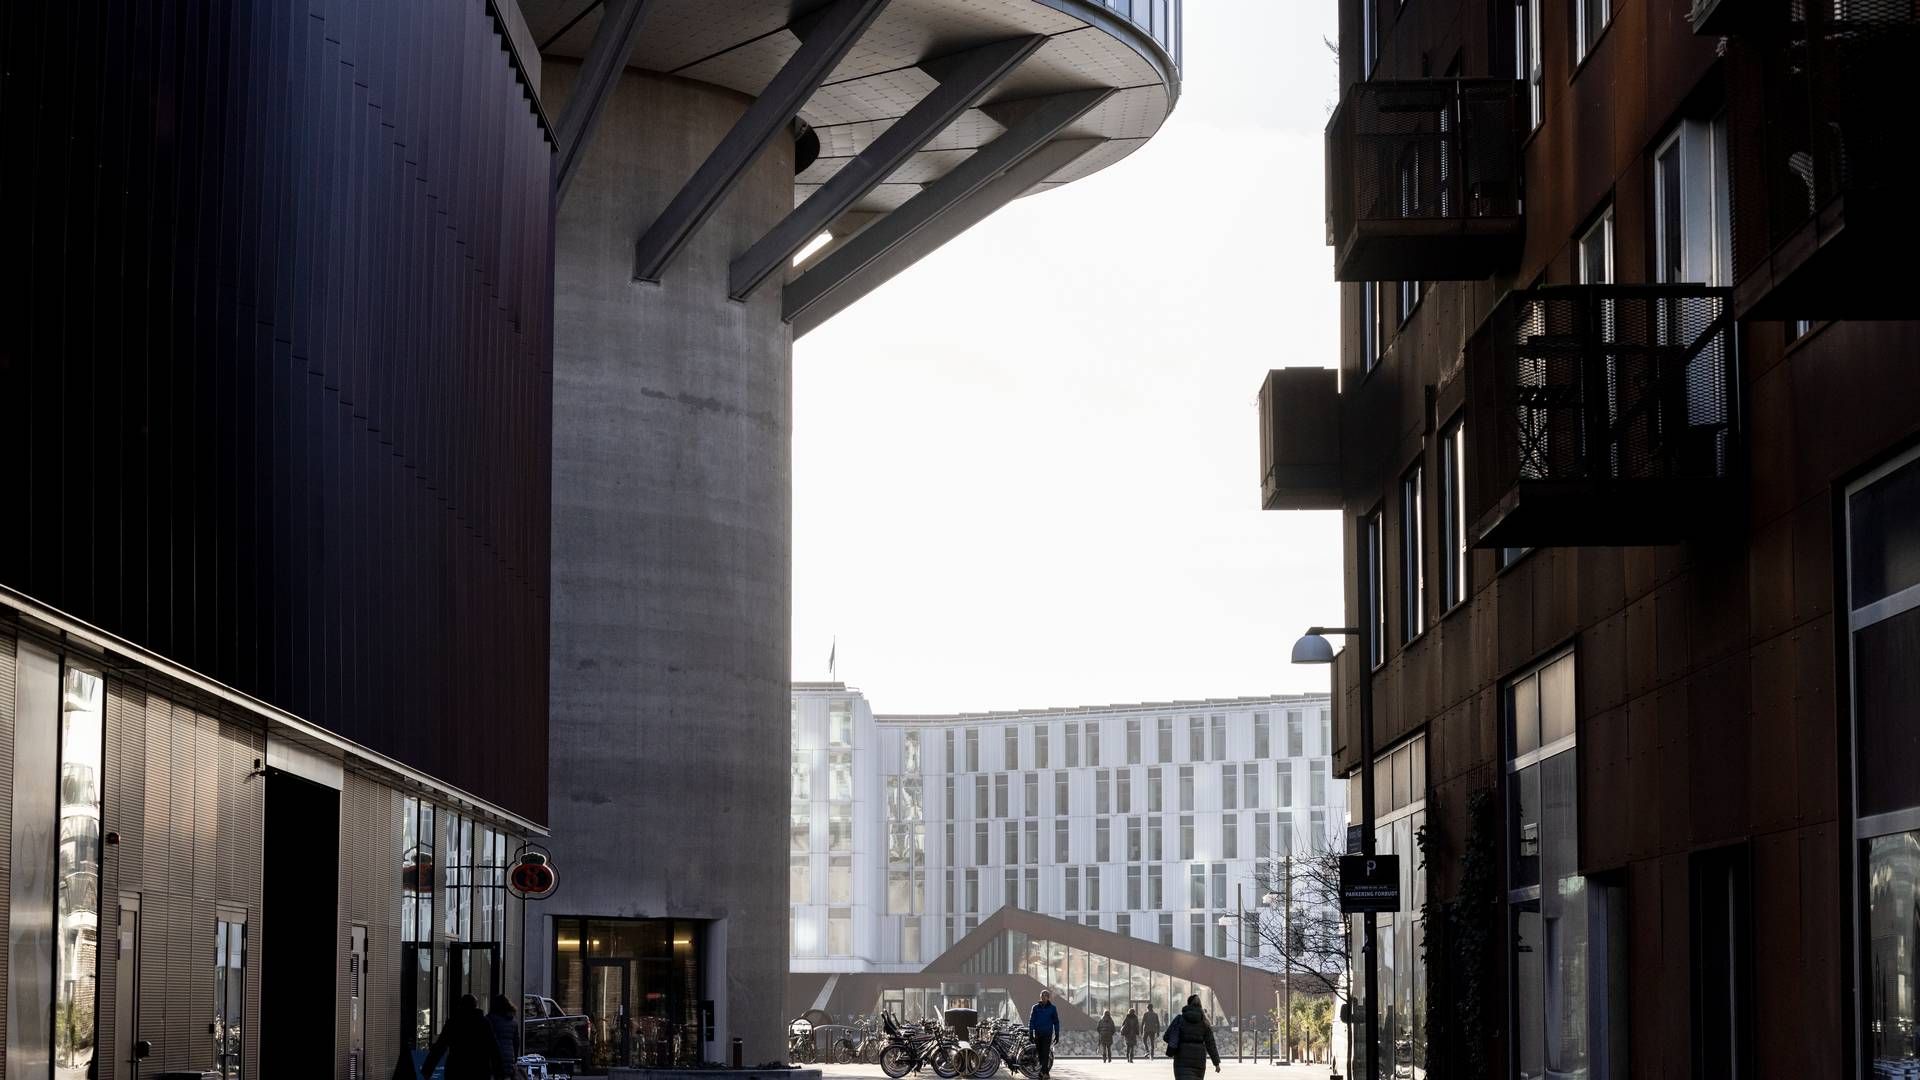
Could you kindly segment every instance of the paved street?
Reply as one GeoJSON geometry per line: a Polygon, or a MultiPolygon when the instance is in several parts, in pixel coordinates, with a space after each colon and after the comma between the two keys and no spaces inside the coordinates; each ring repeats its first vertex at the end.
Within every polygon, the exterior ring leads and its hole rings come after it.
{"type": "MultiPolygon", "coordinates": [[[[1164,1059],[1156,1061],[1142,1060],[1130,1065],[1122,1061],[1108,1064],[1088,1059],[1058,1059],[1053,1070],[1054,1080],[1171,1080],[1171,1064],[1164,1059]]],[[[1277,1067],[1261,1062],[1236,1063],[1230,1056],[1223,1059],[1223,1069],[1217,1074],[1218,1080],[1326,1080],[1330,1069],[1325,1065],[1301,1065],[1277,1067]]],[[[885,1075],[877,1066],[859,1065],[821,1065],[825,1080],[885,1080],[885,1075]]],[[[921,1074],[921,1080],[931,1080],[933,1073],[929,1069],[921,1074]]],[[[1007,1075],[1004,1071],[998,1075],[1004,1080],[1007,1075]]]]}

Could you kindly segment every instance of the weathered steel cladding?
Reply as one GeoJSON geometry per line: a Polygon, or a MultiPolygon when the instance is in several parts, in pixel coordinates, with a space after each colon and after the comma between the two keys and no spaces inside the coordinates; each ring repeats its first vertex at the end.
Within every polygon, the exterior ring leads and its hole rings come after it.
{"type": "MultiPolygon", "coordinates": [[[[1456,895],[1468,794],[1503,783],[1501,680],[1568,643],[1578,650],[1580,866],[1627,893],[1630,1076],[1691,1076],[1689,861],[1695,852],[1742,843],[1750,856],[1755,950],[1749,1063],[1760,1077],[1850,1076],[1850,919],[1845,670],[1836,607],[1838,497],[1849,479],[1920,438],[1920,322],[1829,322],[1791,343],[1781,323],[1747,320],[1738,327],[1745,466],[1727,533],[1685,546],[1540,548],[1501,570],[1491,549],[1470,552],[1468,597],[1403,644],[1397,482],[1415,461],[1425,461],[1429,507],[1438,494],[1433,434],[1463,410],[1462,346],[1507,289],[1573,281],[1576,238],[1604,204],[1614,208],[1616,279],[1643,283],[1653,278],[1653,150],[1679,118],[1727,115],[1735,250],[1765,240],[1766,216],[1747,164],[1764,143],[1758,64],[1744,41],[1693,37],[1684,0],[1614,0],[1611,24],[1582,64],[1574,65],[1570,4],[1542,2],[1545,117],[1526,145],[1526,244],[1516,273],[1490,281],[1434,284],[1397,332],[1388,283],[1387,344],[1370,373],[1360,359],[1359,285],[1343,288],[1343,481],[1348,519],[1382,508],[1386,519],[1386,661],[1375,675],[1376,748],[1423,730],[1428,742],[1429,817],[1442,848],[1427,862],[1437,896],[1456,895]]],[[[1513,4],[1506,0],[1380,0],[1380,78],[1511,73],[1513,4]]],[[[1358,659],[1349,649],[1335,666],[1337,759],[1342,773],[1356,767],[1358,659]]],[[[1359,79],[1359,4],[1342,4],[1342,81],[1359,79]]],[[[1362,612],[1359,557],[1349,530],[1344,552],[1348,612],[1362,612]]],[[[1439,553],[1427,551],[1426,581],[1440,581],[1439,553]]],[[[1488,1040],[1489,1061],[1507,1061],[1502,1037],[1488,1040]]]]}
{"type": "Polygon", "coordinates": [[[545,817],[552,270],[549,143],[484,0],[390,4],[327,0],[97,0],[76,4],[12,4],[0,11],[0,119],[18,152],[0,175],[0,211],[12,243],[0,353],[0,450],[11,465],[6,529],[0,529],[0,582],[536,820],[545,817]]]}

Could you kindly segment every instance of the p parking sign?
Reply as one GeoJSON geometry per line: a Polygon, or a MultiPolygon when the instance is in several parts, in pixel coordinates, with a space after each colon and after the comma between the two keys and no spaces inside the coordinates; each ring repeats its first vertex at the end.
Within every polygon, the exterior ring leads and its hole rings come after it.
{"type": "Polygon", "coordinates": [[[1345,914],[1376,912],[1396,912],[1401,910],[1400,879],[1397,855],[1346,854],[1340,857],[1339,880],[1341,910],[1345,914]]]}

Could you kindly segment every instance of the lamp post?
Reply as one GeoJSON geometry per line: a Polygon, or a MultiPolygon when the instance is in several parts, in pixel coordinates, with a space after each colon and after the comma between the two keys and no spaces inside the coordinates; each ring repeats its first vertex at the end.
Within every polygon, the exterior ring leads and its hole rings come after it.
{"type": "Polygon", "coordinates": [[[1235,916],[1221,915],[1218,920],[1219,925],[1227,928],[1236,917],[1241,921],[1236,933],[1238,960],[1235,970],[1235,1009],[1238,1014],[1235,1025],[1236,1039],[1236,1057],[1238,1062],[1244,1063],[1244,1035],[1245,1005],[1242,994],[1243,987],[1242,980],[1245,958],[1244,937],[1245,931],[1244,914],[1243,884],[1235,882],[1235,916]]]}
{"type": "MultiPolygon", "coordinates": [[[[1361,589],[1362,616],[1357,627],[1310,627],[1292,648],[1291,661],[1297,664],[1332,664],[1335,654],[1325,636],[1330,634],[1354,638],[1361,665],[1358,699],[1362,814],[1361,852],[1371,857],[1375,852],[1375,795],[1374,791],[1371,638],[1374,609],[1380,598],[1373,596],[1375,585],[1369,570],[1361,589]]],[[[1368,1080],[1379,1080],[1377,1028],[1378,977],[1376,959],[1376,924],[1372,914],[1362,914],[1362,957],[1364,992],[1363,1018],[1368,1080]]],[[[1362,533],[1356,537],[1356,550],[1362,553],[1363,567],[1367,560],[1367,537],[1362,533]]]]}

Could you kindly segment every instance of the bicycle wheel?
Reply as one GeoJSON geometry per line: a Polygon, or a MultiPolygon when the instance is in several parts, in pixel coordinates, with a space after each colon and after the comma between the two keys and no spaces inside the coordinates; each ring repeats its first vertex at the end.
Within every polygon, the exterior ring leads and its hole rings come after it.
{"type": "Polygon", "coordinates": [[[996,1075],[1001,1064],[999,1054],[990,1050],[978,1053],[979,1063],[970,1075],[976,1080],[988,1080],[996,1075]]]}
{"type": "Polygon", "coordinates": [[[936,1074],[943,1080],[954,1080],[959,1076],[960,1070],[956,1062],[957,1052],[957,1047],[944,1046],[936,1050],[931,1060],[931,1064],[936,1074]]]}
{"type": "Polygon", "coordinates": [[[886,1075],[894,1080],[899,1080],[913,1070],[914,1064],[913,1056],[904,1046],[890,1045],[879,1054],[879,1066],[886,1075]]]}

